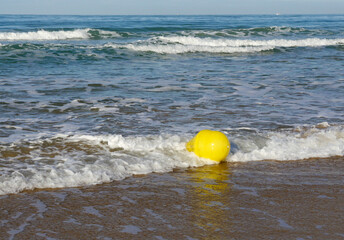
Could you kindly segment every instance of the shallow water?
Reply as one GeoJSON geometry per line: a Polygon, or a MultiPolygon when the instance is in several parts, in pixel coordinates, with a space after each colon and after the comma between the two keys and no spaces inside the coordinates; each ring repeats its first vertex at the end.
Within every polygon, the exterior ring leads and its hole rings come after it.
{"type": "Polygon", "coordinates": [[[5,239],[25,239],[29,238],[42,239],[139,239],[143,238],[156,239],[328,239],[342,239],[344,235],[342,224],[342,217],[344,213],[344,174],[344,158],[334,158],[291,161],[259,161],[244,163],[225,163],[188,169],[181,168],[169,173],[142,175],[91,187],[55,189],[45,189],[0,196],[0,238],[5,239]]]}
{"type": "Polygon", "coordinates": [[[17,193],[28,189],[85,186],[120,180],[138,174],[148,174],[154,172],[169,172],[176,168],[203,166],[211,163],[185,151],[185,143],[199,131],[205,128],[222,131],[230,138],[232,149],[227,161],[234,162],[245,162],[271,159],[283,161],[321,157],[344,156],[344,133],[343,129],[344,109],[343,49],[344,39],[343,15],[283,16],[68,16],[0,15],[0,194],[17,193]]]}

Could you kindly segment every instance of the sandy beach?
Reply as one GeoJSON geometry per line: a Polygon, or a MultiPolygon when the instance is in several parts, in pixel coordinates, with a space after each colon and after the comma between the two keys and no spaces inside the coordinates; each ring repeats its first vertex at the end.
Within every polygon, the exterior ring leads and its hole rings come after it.
{"type": "Polygon", "coordinates": [[[342,157],[335,158],[280,162],[276,161],[266,161],[243,163],[229,163],[186,169],[177,169],[169,173],[156,173],[131,177],[121,181],[81,188],[45,189],[24,192],[0,197],[0,239],[344,239],[344,231],[342,227],[344,208],[344,162],[342,157]]]}

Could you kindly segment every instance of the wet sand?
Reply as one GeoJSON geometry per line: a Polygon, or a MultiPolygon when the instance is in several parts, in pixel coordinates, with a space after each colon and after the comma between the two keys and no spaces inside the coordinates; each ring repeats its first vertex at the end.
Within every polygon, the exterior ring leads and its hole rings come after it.
{"type": "Polygon", "coordinates": [[[43,189],[16,194],[0,196],[0,239],[344,239],[343,217],[344,213],[344,157],[337,158],[279,162],[275,161],[267,161],[243,163],[228,163],[189,169],[178,169],[170,173],[157,173],[132,177],[123,180],[100,185],[78,188],[54,189],[43,189]]]}

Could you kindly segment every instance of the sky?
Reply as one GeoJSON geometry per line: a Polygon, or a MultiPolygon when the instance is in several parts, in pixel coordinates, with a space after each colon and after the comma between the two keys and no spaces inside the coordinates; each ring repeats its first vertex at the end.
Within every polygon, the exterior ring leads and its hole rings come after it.
{"type": "Polygon", "coordinates": [[[273,14],[277,13],[284,14],[344,14],[344,0],[0,0],[0,14],[61,14],[100,15],[104,14],[109,15],[130,15],[134,14],[141,15],[160,15],[209,14],[273,14]]]}

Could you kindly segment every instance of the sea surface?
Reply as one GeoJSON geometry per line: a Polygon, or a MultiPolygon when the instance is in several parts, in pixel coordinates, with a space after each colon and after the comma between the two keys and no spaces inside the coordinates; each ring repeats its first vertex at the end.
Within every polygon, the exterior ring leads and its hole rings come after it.
{"type": "Polygon", "coordinates": [[[152,172],[169,172],[176,168],[184,168],[207,165],[213,163],[185,151],[185,143],[202,129],[222,130],[228,137],[232,145],[231,152],[226,160],[230,162],[241,162],[265,160],[295,160],[344,156],[344,15],[295,15],[202,16],[55,16],[33,15],[0,15],[0,195],[17,193],[27,189],[72,187],[98,184],[122,179],[138,174],[148,174],[152,172]]]}
{"type": "Polygon", "coordinates": [[[0,229],[0,239],[141,239],[145,237],[153,239],[343,239],[344,185],[344,15],[248,15],[226,16],[88,16],[0,15],[0,229]],[[185,144],[201,129],[224,131],[231,143],[231,151],[225,162],[220,164],[196,156],[185,149],[185,144]]]}

